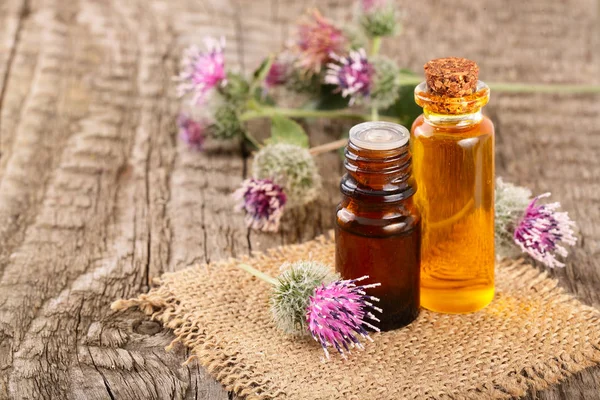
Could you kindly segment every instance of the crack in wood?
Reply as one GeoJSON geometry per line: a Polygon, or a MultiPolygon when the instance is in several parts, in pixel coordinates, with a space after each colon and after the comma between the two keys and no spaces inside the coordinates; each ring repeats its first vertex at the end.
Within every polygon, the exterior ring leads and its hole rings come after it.
{"type": "MultiPolygon", "coordinates": [[[[308,239],[331,228],[341,172],[338,155],[331,153],[317,159],[324,179],[324,193],[314,205],[289,213],[280,233],[273,235],[247,230],[241,215],[232,215],[230,194],[249,173],[249,153],[245,145],[208,142],[205,153],[192,153],[176,141],[173,118],[179,107],[171,80],[182,46],[200,42],[205,34],[228,36],[228,66],[250,70],[267,53],[280,49],[299,16],[314,1],[264,0],[201,1],[187,0],[174,4],[166,0],[131,1],[45,0],[30,2],[7,1],[15,5],[9,12],[20,17],[17,33],[0,30],[0,43],[8,43],[0,101],[4,116],[0,141],[2,185],[0,196],[1,267],[10,269],[0,280],[0,398],[143,398],[234,399],[199,366],[181,367],[189,353],[178,346],[169,354],[161,350],[174,338],[167,330],[135,330],[142,313],[111,314],[107,305],[118,297],[132,297],[150,283],[150,277],[198,262],[207,262],[308,239]],[[26,67],[38,62],[33,73],[26,67]]],[[[550,97],[494,94],[493,109],[502,116],[502,132],[498,132],[498,173],[510,180],[542,190],[555,190],[555,195],[580,223],[583,236],[567,268],[553,273],[588,304],[600,305],[598,251],[600,242],[597,174],[600,169],[595,152],[600,148],[595,127],[600,126],[594,96],[550,97]]],[[[540,1],[503,3],[486,2],[487,11],[467,0],[459,0],[456,10],[473,24],[452,23],[453,34],[434,41],[420,30],[440,8],[429,2],[402,5],[412,22],[406,25],[397,58],[416,71],[428,57],[463,45],[464,37],[475,38],[502,23],[504,44],[491,40],[472,40],[467,50],[500,79],[540,80],[558,82],[574,70],[582,80],[597,82],[593,66],[600,63],[592,38],[600,25],[586,11],[593,5],[591,0],[575,5],[540,1]],[[526,57],[533,44],[545,49],[534,62],[526,57]],[[511,43],[514,55],[505,52],[505,43],[511,43]]],[[[598,367],[573,376],[556,388],[529,395],[545,399],[594,398],[600,378],[598,367]]],[[[334,139],[332,133],[348,128],[342,124],[319,121],[308,125],[313,146],[334,139]]],[[[323,14],[335,19],[351,17],[346,2],[335,1],[321,6],[323,14]]],[[[400,45],[389,40],[387,53],[400,45]]]]}
{"type": "MultiPolygon", "coordinates": [[[[0,89],[0,110],[2,110],[3,106],[9,78],[11,75],[13,65],[20,39],[23,26],[25,21],[29,14],[29,0],[23,0],[21,4],[21,8],[18,14],[18,20],[12,45],[9,52],[4,75],[2,78],[2,85],[0,89]]],[[[2,120],[0,117],[0,132],[1,134],[2,120]]],[[[0,150],[0,158],[2,157],[2,153],[0,150]]]]}

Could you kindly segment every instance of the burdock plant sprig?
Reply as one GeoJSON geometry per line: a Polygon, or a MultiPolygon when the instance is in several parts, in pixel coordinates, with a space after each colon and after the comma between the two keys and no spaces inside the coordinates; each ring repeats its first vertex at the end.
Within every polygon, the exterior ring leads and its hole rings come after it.
{"type": "MultiPolygon", "coordinates": [[[[421,111],[414,104],[412,89],[424,79],[400,67],[395,61],[380,54],[383,39],[399,33],[399,12],[392,0],[356,0],[356,17],[352,23],[339,24],[313,9],[300,19],[288,45],[279,52],[267,55],[251,74],[244,74],[231,67],[225,56],[225,40],[206,38],[204,47],[191,46],[183,54],[180,71],[176,78],[178,95],[190,97],[193,105],[204,111],[203,119],[179,118],[178,125],[180,136],[192,149],[203,150],[208,139],[241,140],[246,150],[254,151],[253,173],[236,195],[236,208],[244,212],[248,228],[269,232],[277,232],[284,211],[296,207],[305,206],[318,197],[321,181],[305,129],[307,118],[343,118],[357,121],[384,120],[409,126],[421,111]],[[249,122],[256,119],[265,119],[271,122],[270,135],[263,135],[264,140],[257,140],[254,136],[249,122]],[[295,107],[287,108],[279,105],[282,95],[293,94],[295,107]]],[[[505,248],[513,253],[531,250],[532,241],[513,237],[518,221],[532,198],[510,185],[498,184],[500,197],[497,201],[496,236],[498,252],[506,256],[505,248]]],[[[516,92],[599,93],[600,86],[509,84],[492,84],[488,86],[495,91],[516,92]]],[[[323,146],[329,152],[345,145],[346,140],[337,140],[323,146]]],[[[554,250],[559,256],[570,242],[562,239],[554,250]]],[[[545,235],[541,249],[550,249],[549,235],[545,235]]],[[[544,255],[546,264],[558,265],[544,255]]]]}
{"type": "Polygon", "coordinates": [[[375,325],[380,321],[372,312],[382,313],[382,309],[373,305],[380,300],[367,294],[365,290],[381,285],[377,283],[363,285],[359,283],[369,278],[366,276],[351,280],[342,280],[325,265],[310,261],[301,261],[293,263],[286,263],[281,266],[282,273],[275,279],[247,264],[238,264],[237,267],[272,285],[270,304],[273,320],[276,326],[285,333],[298,336],[311,335],[322,347],[327,358],[329,358],[329,348],[334,348],[344,359],[352,349],[365,349],[362,340],[372,341],[367,330],[380,331],[375,325]]]}
{"type": "MultiPolygon", "coordinates": [[[[232,70],[226,61],[224,39],[206,38],[204,48],[193,45],[184,51],[176,81],[178,95],[190,97],[192,105],[204,107],[211,102],[222,102],[210,120],[212,137],[230,140],[243,138],[257,148],[262,145],[245,126],[247,121],[259,118],[309,118],[314,117],[354,119],[359,121],[380,119],[410,125],[416,116],[412,96],[406,95],[406,90],[421,82],[423,78],[402,69],[392,60],[379,55],[383,39],[399,33],[399,14],[392,0],[357,0],[357,17],[352,24],[338,24],[314,9],[300,19],[290,44],[278,54],[269,54],[250,76],[232,70]],[[296,108],[277,107],[277,99],[265,94],[273,87],[283,85],[299,96],[309,97],[296,108]],[[369,40],[356,40],[355,35],[369,40]],[[348,32],[363,32],[357,35],[348,32]]],[[[516,92],[599,93],[600,86],[584,85],[488,84],[492,90],[516,92]]],[[[295,130],[286,137],[294,142],[303,131],[295,130]]]]}

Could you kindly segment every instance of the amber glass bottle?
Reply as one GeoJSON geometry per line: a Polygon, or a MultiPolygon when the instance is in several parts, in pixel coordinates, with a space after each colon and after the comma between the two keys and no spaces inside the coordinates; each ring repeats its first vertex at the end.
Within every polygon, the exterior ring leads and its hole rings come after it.
{"type": "Polygon", "coordinates": [[[338,207],[336,217],[336,269],[344,279],[352,279],[368,275],[370,284],[378,282],[382,285],[369,290],[369,294],[380,299],[378,306],[383,310],[378,327],[382,330],[394,329],[408,324],[419,315],[420,233],[420,217],[412,199],[415,189],[411,175],[411,157],[408,147],[409,131],[400,125],[382,122],[368,122],[352,127],[346,153],[345,167],[347,171],[341,182],[342,201],[338,207]]]}
{"type": "Polygon", "coordinates": [[[494,294],[494,130],[492,122],[480,112],[489,99],[489,88],[468,68],[476,68],[475,63],[462,59],[442,59],[430,61],[440,63],[428,73],[426,64],[426,81],[415,88],[415,100],[423,109],[423,113],[413,124],[411,134],[411,147],[414,164],[414,174],[418,189],[415,199],[422,216],[421,287],[421,303],[423,307],[437,312],[456,313],[472,312],[484,307],[492,301],[494,294]],[[471,82],[460,81],[466,76],[471,78],[471,82]]]}

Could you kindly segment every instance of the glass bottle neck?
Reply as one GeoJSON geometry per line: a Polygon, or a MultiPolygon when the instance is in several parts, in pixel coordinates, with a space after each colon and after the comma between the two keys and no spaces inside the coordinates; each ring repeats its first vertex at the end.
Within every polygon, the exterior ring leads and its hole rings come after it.
{"type": "Polygon", "coordinates": [[[425,106],[423,109],[423,114],[425,121],[431,125],[436,126],[461,127],[468,127],[480,123],[483,118],[482,110],[480,109],[472,113],[458,115],[450,114],[441,114],[433,112],[425,106]]]}
{"type": "Polygon", "coordinates": [[[490,91],[488,86],[483,81],[478,81],[475,93],[461,97],[449,97],[445,95],[440,95],[430,90],[427,86],[426,82],[423,82],[416,87],[414,93],[416,103],[423,108],[423,114],[426,121],[430,124],[436,126],[442,126],[463,127],[473,125],[482,121],[482,108],[486,105],[489,100],[490,91]]]}
{"type": "Polygon", "coordinates": [[[371,150],[357,147],[350,141],[346,149],[344,166],[347,172],[341,183],[341,190],[344,195],[359,201],[382,203],[392,203],[406,199],[414,194],[414,185],[411,179],[411,156],[407,145],[391,150],[371,150]]]}

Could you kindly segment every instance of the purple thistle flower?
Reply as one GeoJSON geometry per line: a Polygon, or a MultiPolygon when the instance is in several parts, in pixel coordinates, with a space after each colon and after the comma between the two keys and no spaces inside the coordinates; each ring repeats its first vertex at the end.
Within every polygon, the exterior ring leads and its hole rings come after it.
{"type": "Polygon", "coordinates": [[[203,149],[203,145],[206,138],[206,134],[207,124],[203,121],[195,121],[184,114],[180,114],[177,120],[177,124],[179,129],[179,137],[192,148],[199,151],[203,149]]]}
{"type": "Polygon", "coordinates": [[[369,96],[373,82],[374,70],[373,65],[368,61],[364,48],[357,51],[351,51],[347,57],[339,57],[333,54],[332,57],[338,61],[340,65],[331,63],[327,65],[329,68],[325,77],[325,83],[337,85],[343,97],[350,96],[350,102],[351,106],[359,97],[365,97],[369,96]]]}
{"type": "Polygon", "coordinates": [[[574,223],[568,216],[567,212],[556,212],[561,204],[557,202],[549,204],[537,205],[537,201],[542,198],[549,197],[551,193],[547,193],[536,197],[531,202],[525,211],[516,228],[513,236],[515,243],[525,252],[535,259],[541,262],[550,268],[559,267],[564,267],[564,263],[557,260],[556,255],[566,257],[568,253],[564,245],[574,245],[576,242],[573,229],[574,223]]]}
{"type": "Polygon", "coordinates": [[[278,230],[280,221],[287,199],[282,187],[276,184],[270,179],[252,179],[243,180],[241,187],[234,192],[233,197],[240,202],[235,208],[239,211],[244,211],[246,214],[246,222],[248,227],[257,230],[261,230],[265,232],[275,232],[278,230]]]}
{"type": "Polygon", "coordinates": [[[289,72],[289,64],[285,62],[279,61],[275,61],[271,66],[267,75],[265,79],[265,84],[267,88],[271,88],[280,85],[285,84],[287,80],[289,72]]]}
{"type": "Polygon", "coordinates": [[[358,337],[372,341],[367,332],[367,328],[376,331],[380,330],[365,320],[380,321],[369,310],[383,311],[379,308],[374,306],[370,301],[380,301],[375,297],[367,295],[365,289],[380,286],[380,283],[356,286],[356,282],[367,279],[368,275],[357,279],[336,281],[329,284],[318,287],[310,298],[307,310],[307,319],[309,330],[315,340],[321,344],[327,358],[329,358],[327,347],[333,347],[345,358],[350,349],[356,347],[360,349],[364,348],[358,337]]]}
{"type": "Polygon", "coordinates": [[[312,12],[313,20],[307,18],[299,24],[298,37],[299,65],[303,70],[314,73],[319,73],[323,65],[331,60],[331,54],[336,53],[342,53],[347,45],[347,40],[343,32],[327,19],[322,16],[316,9],[312,12]]]}
{"type": "Polygon", "coordinates": [[[205,38],[205,44],[208,51],[203,53],[197,46],[191,46],[184,51],[183,57],[181,63],[181,71],[178,77],[175,78],[179,83],[177,87],[178,95],[182,96],[189,93],[193,93],[192,104],[197,104],[202,103],[207,93],[213,88],[226,82],[226,74],[224,64],[224,59],[223,50],[225,46],[225,38],[218,40],[211,38],[205,38]]]}

